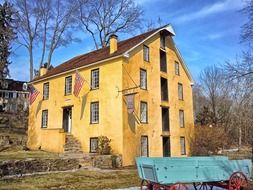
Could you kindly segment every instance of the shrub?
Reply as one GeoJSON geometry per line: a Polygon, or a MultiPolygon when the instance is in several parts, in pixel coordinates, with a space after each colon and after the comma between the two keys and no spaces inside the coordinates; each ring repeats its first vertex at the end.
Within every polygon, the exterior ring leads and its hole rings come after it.
{"type": "Polygon", "coordinates": [[[226,133],[223,127],[218,127],[200,126],[196,126],[194,131],[194,135],[193,138],[192,136],[190,141],[191,145],[191,154],[194,156],[202,156],[213,155],[218,154],[218,151],[222,149],[226,146],[227,146],[228,138],[226,133]]]}
{"type": "Polygon", "coordinates": [[[98,136],[98,153],[102,155],[106,155],[111,154],[111,147],[110,145],[111,139],[107,138],[109,137],[104,136],[100,136],[99,138],[98,136]]]}

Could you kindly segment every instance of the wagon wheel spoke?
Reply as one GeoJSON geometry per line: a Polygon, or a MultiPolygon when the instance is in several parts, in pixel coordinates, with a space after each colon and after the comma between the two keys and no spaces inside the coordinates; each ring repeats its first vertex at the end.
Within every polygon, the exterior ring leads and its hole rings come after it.
{"type": "Polygon", "coordinates": [[[173,185],[170,187],[170,190],[188,190],[188,188],[185,184],[181,183],[177,183],[173,185]]]}
{"type": "Polygon", "coordinates": [[[208,184],[209,183],[193,183],[194,189],[197,190],[212,190],[213,188],[213,186],[208,184]]]}
{"type": "Polygon", "coordinates": [[[236,172],[232,174],[229,181],[229,190],[238,190],[247,189],[248,185],[248,181],[246,176],[241,172],[236,172]]]}

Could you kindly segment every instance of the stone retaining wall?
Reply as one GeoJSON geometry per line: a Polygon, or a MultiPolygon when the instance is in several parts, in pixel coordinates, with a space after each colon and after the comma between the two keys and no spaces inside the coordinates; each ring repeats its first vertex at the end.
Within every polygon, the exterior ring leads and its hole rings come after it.
{"type": "Polygon", "coordinates": [[[40,159],[20,160],[16,160],[4,161],[0,163],[0,177],[14,175],[20,175],[24,174],[40,172],[59,171],[65,171],[69,170],[78,169],[80,168],[79,161],[76,159],[62,159],[58,158],[60,159],[44,159],[38,160],[40,159]]]}
{"type": "Polygon", "coordinates": [[[82,167],[85,168],[92,168],[92,167],[96,168],[107,169],[118,168],[122,167],[122,159],[121,155],[99,155],[85,156],[84,154],[84,157],[74,158],[68,158],[36,159],[16,160],[12,160],[4,161],[0,162],[0,177],[6,176],[17,175],[29,174],[41,172],[60,171],[74,170],[82,167]]]}

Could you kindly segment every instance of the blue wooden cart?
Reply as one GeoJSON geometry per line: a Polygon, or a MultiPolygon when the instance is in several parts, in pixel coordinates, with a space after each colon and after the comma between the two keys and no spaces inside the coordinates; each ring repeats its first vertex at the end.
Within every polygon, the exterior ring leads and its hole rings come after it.
{"type": "Polygon", "coordinates": [[[178,157],[174,158],[170,157],[156,158],[140,157],[136,158],[136,162],[139,176],[142,180],[141,189],[156,190],[188,190],[188,186],[185,184],[192,184],[196,190],[206,190],[211,189],[215,186],[230,190],[240,190],[248,188],[248,180],[251,176],[252,163],[251,160],[230,160],[226,157],[222,156],[217,156],[213,157],[178,157]]]}

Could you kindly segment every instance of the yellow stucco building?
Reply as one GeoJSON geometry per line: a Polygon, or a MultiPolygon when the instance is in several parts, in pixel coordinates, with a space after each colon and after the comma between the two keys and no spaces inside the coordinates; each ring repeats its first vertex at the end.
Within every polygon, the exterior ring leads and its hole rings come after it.
{"type": "Polygon", "coordinates": [[[192,78],[172,39],[175,34],[171,25],[162,27],[126,40],[118,42],[116,34],[111,36],[109,46],[74,58],[50,70],[40,68],[40,76],[34,79],[31,83],[40,93],[30,107],[29,114],[28,147],[32,149],[39,149],[55,152],[63,152],[66,136],[70,134],[81,143],[83,152],[96,152],[97,136],[106,136],[111,139],[112,153],[122,154],[123,165],[133,165],[135,156],[184,156],[190,153],[189,137],[193,127],[192,78]],[[73,95],[76,71],[85,79],[84,83],[78,96],[73,95]]]}

